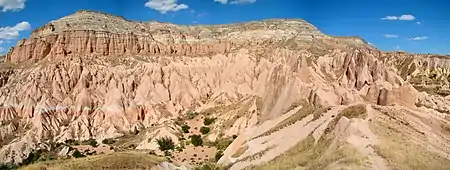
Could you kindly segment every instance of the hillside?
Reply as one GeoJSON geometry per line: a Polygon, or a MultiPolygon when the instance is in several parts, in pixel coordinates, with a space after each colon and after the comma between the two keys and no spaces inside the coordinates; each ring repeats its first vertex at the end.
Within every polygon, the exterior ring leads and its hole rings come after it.
{"type": "Polygon", "coordinates": [[[167,23],[130,21],[118,16],[83,10],[49,23],[33,32],[29,38],[20,41],[9,51],[0,67],[0,162],[21,165],[56,159],[60,161],[73,161],[75,151],[89,157],[140,150],[153,155],[165,156],[166,160],[186,168],[192,168],[206,163],[233,169],[372,169],[448,169],[450,165],[450,100],[449,96],[450,60],[447,56],[380,51],[359,37],[336,37],[323,34],[313,25],[303,20],[276,19],[224,25],[183,26],[167,23]],[[164,137],[170,138],[176,148],[162,153],[159,142],[164,137]],[[203,142],[196,147],[199,139],[203,142]]]}

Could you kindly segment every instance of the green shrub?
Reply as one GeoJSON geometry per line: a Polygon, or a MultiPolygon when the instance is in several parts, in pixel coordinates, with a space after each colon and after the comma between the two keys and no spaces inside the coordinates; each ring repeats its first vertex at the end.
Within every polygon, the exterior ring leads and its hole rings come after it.
{"type": "Polygon", "coordinates": [[[164,156],[167,157],[171,157],[173,155],[167,150],[164,151],[164,156]]]}
{"type": "Polygon", "coordinates": [[[210,128],[204,126],[200,128],[200,131],[202,134],[206,134],[210,132],[210,128]]]}
{"type": "Polygon", "coordinates": [[[43,152],[42,150],[37,150],[29,153],[27,158],[22,162],[22,165],[26,165],[34,163],[38,161],[41,156],[43,152]]]}
{"type": "Polygon", "coordinates": [[[73,139],[67,139],[66,141],[65,139],[65,144],[70,145],[79,145],[79,141],[77,141],[73,139]]]}
{"type": "Polygon", "coordinates": [[[191,119],[195,118],[198,114],[198,113],[194,111],[190,111],[190,109],[187,113],[187,119],[191,120],[191,119]]]}
{"type": "Polygon", "coordinates": [[[135,149],[136,147],[136,145],[134,144],[130,144],[130,146],[129,144],[127,148],[130,149],[135,149]]]}
{"type": "Polygon", "coordinates": [[[78,158],[85,157],[85,155],[83,155],[80,151],[76,150],[72,153],[72,155],[74,158],[78,158]]]}
{"type": "Polygon", "coordinates": [[[176,146],[175,149],[177,152],[182,152],[183,150],[183,148],[179,146],[176,146]]]}
{"type": "Polygon", "coordinates": [[[0,163],[0,170],[14,170],[19,168],[19,167],[13,164],[9,163],[0,163]]]}
{"type": "Polygon", "coordinates": [[[204,120],[204,125],[207,126],[212,124],[213,122],[214,124],[215,118],[211,118],[205,117],[204,120]]]}
{"type": "Polygon", "coordinates": [[[194,170],[217,170],[224,169],[226,168],[222,168],[213,163],[209,162],[207,163],[205,163],[194,168],[194,170]]]}
{"type": "Polygon", "coordinates": [[[116,141],[113,139],[106,139],[102,140],[103,145],[104,144],[109,144],[107,145],[111,144],[114,144],[116,141]]]}
{"type": "Polygon", "coordinates": [[[220,150],[216,152],[215,157],[216,162],[220,160],[219,159],[223,156],[223,152],[224,151],[220,150]]]}
{"type": "Polygon", "coordinates": [[[182,131],[185,133],[189,133],[189,131],[190,127],[187,125],[183,125],[182,127],[182,131]]]}
{"type": "Polygon", "coordinates": [[[219,150],[225,150],[233,141],[233,139],[227,138],[223,139],[222,139],[215,141],[217,142],[212,143],[212,145],[216,147],[219,150]]]}
{"type": "Polygon", "coordinates": [[[157,142],[159,146],[159,148],[162,152],[163,151],[173,150],[175,147],[175,145],[173,141],[170,137],[163,137],[159,139],[156,139],[157,142]]]}
{"type": "Polygon", "coordinates": [[[91,138],[91,139],[86,140],[82,142],[82,144],[87,145],[89,145],[93,147],[97,147],[98,145],[97,141],[96,140],[91,138]]]}
{"type": "Polygon", "coordinates": [[[201,146],[203,145],[203,141],[200,135],[192,135],[190,136],[191,140],[191,143],[195,146],[201,146]]]}
{"type": "Polygon", "coordinates": [[[174,123],[179,126],[181,126],[185,123],[182,119],[181,117],[177,117],[177,118],[174,123]]]}

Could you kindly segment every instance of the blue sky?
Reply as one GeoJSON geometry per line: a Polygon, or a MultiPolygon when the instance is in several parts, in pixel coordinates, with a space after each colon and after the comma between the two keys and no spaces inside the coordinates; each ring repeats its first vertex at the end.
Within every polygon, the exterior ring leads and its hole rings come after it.
{"type": "Polygon", "coordinates": [[[52,20],[71,14],[81,9],[86,9],[104,12],[123,16],[128,19],[143,21],[155,20],[180,24],[216,24],[240,22],[273,18],[302,18],[313,24],[326,34],[340,36],[360,36],[380,49],[386,51],[401,50],[416,53],[427,53],[450,54],[450,0],[444,0],[78,0],[74,1],[68,0],[0,0],[0,53],[4,53],[20,39],[28,37],[32,30],[37,28],[52,20]]]}

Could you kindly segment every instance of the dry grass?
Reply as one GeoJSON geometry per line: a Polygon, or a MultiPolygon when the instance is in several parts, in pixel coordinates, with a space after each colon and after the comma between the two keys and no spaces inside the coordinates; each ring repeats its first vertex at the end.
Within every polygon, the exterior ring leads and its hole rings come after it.
{"type": "MultiPolygon", "coordinates": [[[[342,110],[338,117],[328,124],[327,129],[317,143],[312,135],[309,136],[290,149],[286,152],[267,163],[257,166],[248,167],[248,169],[268,170],[279,169],[295,169],[299,167],[303,169],[311,169],[311,170],[327,168],[329,165],[334,166],[347,167],[351,169],[368,169],[367,162],[368,158],[360,153],[353,147],[347,144],[331,146],[334,136],[330,133],[335,126],[340,117],[344,116],[348,118],[366,118],[367,113],[364,105],[355,105],[342,110]]],[[[330,109],[326,108],[321,108],[310,114],[314,114],[316,119],[320,117],[321,114],[330,109]]]]}
{"type": "Polygon", "coordinates": [[[242,162],[251,161],[259,159],[266,154],[266,153],[275,148],[275,146],[271,146],[253,155],[249,156],[246,157],[240,160],[242,162]]]}
{"type": "Polygon", "coordinates": [[[298,112],[287,118],[269,130],[262,134],[253,138],[254,139],[264,136],[270,135],[271,134],[279,130],[295,123],[303,119],[309,115],[313,114],[314,115],[314,119],[318,119],[321,115],[329,109],[328,107],[318,108],[320,109],[315,108],[314,106],[308,105],[307,106],[303,106],[298,112]]]}
{"type": "Polygon", "coordinates": [[[101,155],[83,158],[63,160],[59,160],[42,162],[21,168],[21,169],[26,170],[68,170],[66,169],[74,170],[105,169],[149,169],[153,167],[163,161],[165,159],[158,157],[154,156],[143,153],[135,152],[123,152],[121,153],[114,153],[106,155],[101,155]]]}
{"type": "Polygon", "coordinates": [[[365,105],[361,104],[359,105],[357,105],[351,106],[341,111],[339,116],[337,117],[341,116],[340,117],[344,116],[350,119],[353,118],[359,118],[363,119],[367,117],[367,111],[365,105]]]}
{"type": "Polygon", "coordinates": [[[365,107],[365,105],[361,104],[359,105],[354,105],[342,110],[337,116],[337,117],[332,120],[328,125],[324,132],[325,133],[330,133],[335,127],[338,122],[341,118],[341,117],[345,117],[349,119],[356,118],[361,118],[363,119],[367,117],[367,111],[365,107]]]}
{"type": "Polygon", "coordinates": [[[403,170],[412,169],[417,170],[442,169],[442,170],[450,168],[450,161],[435,154],[416,144],[412,142],[408,142],[399,138],[395,136],[391,136],[380,144],[374,147],[376,153],[388,161],[388,162],[393,169],[399,169],[403,170]]]}
{"type": "Polygon", "coordinates": [[[380,137],[380,144],[374,147],[377,154],[386,159],[390,166],[394,169],[406,170],[412,169],[416,170],[445,169],[450,169],[450,161],[426,149],[426,147],[419,143],[428,140],[413,127],[407,123],[401,123],[395,119],[390,118],[387,114],[392,114],[396,115],[402,113],[385,113],[371,122],[370,127],[372,131],[380,137]]]}
{"type": "Polygon", "coordinates": [[[342,164],[342,166],[351,167],[358,167],[358,169],[364,169],[363,165],[366,162],[367,158],[356,151],[356,149],[348,145],[344,145],[338,148],[329,148],[332,140],[328,137],[325,139],[319,141],[316,145],[314,144],[315,140],[312,136],[309,136],[288,151],[269,162],[258,166],[252,166],[246,169],[268,170],[283,169],[283,170],[290,169],[295,169],[302,166],[302,169],[309,169],[313,170],[318,169],[323,169],[330,165],[335,165],[335,163],[342,164]]]}
{"type": "Polygon", "coordinates": [[[248,150],[248,146],[246,145],[244,146],[239,147],[239,149],[235,152],[234,153],[232,156],[233,158],[237,158],[244,154],[246,150],[247,151],[248,150]]]}

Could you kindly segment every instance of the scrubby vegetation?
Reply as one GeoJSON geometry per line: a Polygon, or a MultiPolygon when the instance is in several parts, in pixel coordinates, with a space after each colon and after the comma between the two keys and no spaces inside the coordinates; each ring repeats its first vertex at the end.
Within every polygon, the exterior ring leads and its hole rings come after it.
{"type": "Polygon", "coordinates": [[[224,155],[222,150],[218,150],[215,155],[215,161],[219,161],[222,156],[224,155]]]}
{"type": "Polygon", "coordinates": [[[91,138],[91,139],[86,140],[81,143],[84,145],[89,145],[93,147],[97,147],[98,145],[97,141],[96,140],[91,138]]]}
{"type": "Polygon", "coordinates": [[[45,161],[53,160],[57,158],[58,157],[57,152],[64,146],[57,144],[59,145],[52,143],[50,145],[50,150],[46,150],[40,149],[33,151],[28,154],[27,158],[23,160],[20,164],[22,166],[38,162],[45,161]]]}
{"type": "Polygon", "coordinates": [[[213,122],[214,124],[215,118],[211,118],[205,117],[204,120],[204,125],[207,126],[212,124],[213,122]]]}
{"type": "Polygon", "coordinates": [[[117,152],[112,154],[104,155],[100,155],[76,159],[62,160],[56,160],[39,163],[27,166],[22,169],[26,170],[56,169],[66,170],[73,169],[150,169],[159,163],[166,159],[154,156],[145,153],[131,152],[117,152]]]}
{"type": "Polygon", "coordinates": [[[200,132],[204,135],[209,133],[210,132],[210,128],[208,127],[203,126],[203,127],[200,128],[200,132]]]}
{"type": "Polygon", "coordinates": [[[189,110],[188,112],[187,110],[186,118],[189,120],[193,119],[199,114],[197,112],[189,110]]]}
{"type": "Polygon", "coordinates": [[[203,141],[200,135],[192,135],[190,136],[191,140],[191,143],[195,146],[203,146],[203,141]]]}
{"type": "Polygon", "coordinates": [[[173,141],[170,137],[163,137],[159,139],[156,139],[157,142],[159,146],[159,149],[162,151],[166,151],[173,150],[175,147],[175,145],[173,141]]]}
{"type": "Polygon", "coordinates": [[[15,164],[5,163],[0,163],[0,170],[13,170],[18,169],[18,166],[14,165],[15,164]]]}
{"type": "Polygon", "coordinates": [[[228,168],[221,167],[219,166],[214,163],[213,163],[207,162],[209,163],[205,163],[199,166],[194,168],[194,170],[224,170],[228,168]]]}
{"type": "Polygon", "coordinates": [[[106,139],[102,140],[103,145],[104,144],[109,144],[107,145],[114,144],[116,141],[114,139],[106,139]]]}
{"type": "Polygon", "coordinates": [[[28,157],[24,160],[22,161],[21,165],[26,165],[31,164],[37,162],[40,158],[43,152],[43,150],[37,150],[35,151],[34,151],[28,154],[28,157]]]}
{"type": "Polygon", "coordinates": [[[70,145],[79,145],[80,144],[79,141],[77,141],[73,139],[67,139],[66,141],[65,139],[65,144],[70,145]]]}
{"type": "Polygon", "coordinates": [[[233,141],[235,139],[229,138],[220,138],[222,139],[218,139],[214,142],[209,142],[205,143],[206,145],[214,147],[218,150],[222,150],[222,151],[226,149],[233,141]]]}
{"type": "Polygon", "coordinates": [[[86,156],[84,155],[80,152],[81,151],[76,150],[72,153],[72,156],[75,158],[81,158],[86,156]]]}
{"type": "Polygon", "coordinates": [[[184,125],[181,127],[183,132],[185,133],[189,133],[190,126],[189,126],[185,124],[186,125],[184,125]]]}

